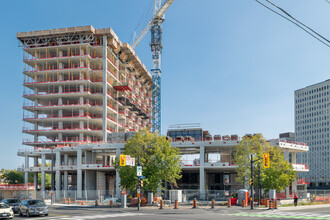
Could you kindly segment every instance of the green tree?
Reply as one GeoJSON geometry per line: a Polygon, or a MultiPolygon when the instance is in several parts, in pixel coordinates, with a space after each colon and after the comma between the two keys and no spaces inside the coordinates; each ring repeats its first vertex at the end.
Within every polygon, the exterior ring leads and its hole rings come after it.
{"type": "Polygon", "coordinates": [[[276,191],[280,191],[289,186],[294,181],[297,176],[295,170],[294,172],[292,164],[288,163],[288,161],[284,161],[284,156],[280,151],[279,147],[271,147],[269,152],[271,160],[270,167],[264,170],[264,174],[265,174],[262,184],[263,189],[267,192],[271,189],[275,189],[276,191]]]}
{"type": "Polygon", "coordinates": [[[1,171],[2,173],[1,180],[9,184],[20,184],[24,183],[23,173],[22,175],[22,173],[15,170],[8,170],[2,169],[1,171]]]}
{"type": "Polygon", "coordinates": [[[132,191],[136,190],[137,183],[136,168],[139,155],[140,157],[140,163],[143,168],[143,175],[145,178],[143,181],[143,188],[145,191],[156,192],[161,186],[163,181],[166,181],[170,183],[172,187],[177,185],[176,181],[181,178],[181,167],[179,163],[180,159],[180,152],[178,148],[171,147],[170,141],[164,136],[159,136],[158,134],[150,133],[147,129],[136,133],[134,137],[129,140],[125,145],[124,154],[135,158],[136,162],[134,167],[130,166],[119,167],[119,158],[117,158],[116,164],[116,168],[118,171],[121,178],[121,186],[126,189],[132,191]]]}
{"type": "Polygon", "coordinates": [[[291,184],[294,180],[296,176],[296,173],[293,169],[292,165],[288,161],[284,161],[284,157],[280,150],[278,146],[270,146],[269,142],[266,141],[261,134],[255,134],[257,135],[249,136],[245,135],[240,142],[240,143],[235,146],[234,151],[234,161],[238,168],[236,169],[238,176],[236,180],[244,185],[248,183],[247,182],[251,176],[251,172],[250,155],[252,154],[255,161],[253,170],[254,172],[254,182],[256,183],[258,173],[260,167],[260,176],[261,186],[267,193],[271,189],[276,189],[276,191],[280,191],[291,184]],[[264,153],[270,153],[270,168],[264,168],[262,159],[258,160],[256,159],[263,158],[264,153]]]}
{"type": "MultiPolygon", "coordinates": [[[[45,174],[45,187],[46,189],[50,189],[51,187],[51,174],[45,174]]],[[[33,173],[29,173],[29,183],[34,183],[34,175],[33,173]]],[[[41,185],[41,173],[38,173],[38,185],[41,185]]]]}

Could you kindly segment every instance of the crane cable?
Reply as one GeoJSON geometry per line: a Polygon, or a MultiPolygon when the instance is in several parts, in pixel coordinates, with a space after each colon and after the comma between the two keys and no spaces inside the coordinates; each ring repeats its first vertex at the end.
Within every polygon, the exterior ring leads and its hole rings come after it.
{"type": "Polygon", "coordinates": [[[298,20],[296,19],[283,9],[268,0],[265,0],[283,12],[285,15],[282,14],[269,7],[258,0],[254,0],[258,3],[269,10],[285,19],[294,24],[303,30],[314,38],[322,43],[327,46],[330,47],[330,41],[326,38],[321,35],[309,27],[298,20]],[[287,15],[288,17],[284,16],[287,15]]]}
{"type": "Polygon", "coordinates": [[[134,33],[138,33],[137,32],[140,27],[142,27],[146,26],[146,24],[149,20],[150,19],[150,15],[153,9],[153,0],[150,0],[149,3],[148,3],[146,8],[138,22],[131,36],[130,41],[133,44],[135,39],[133,39],[134,37],[134,33]]]}

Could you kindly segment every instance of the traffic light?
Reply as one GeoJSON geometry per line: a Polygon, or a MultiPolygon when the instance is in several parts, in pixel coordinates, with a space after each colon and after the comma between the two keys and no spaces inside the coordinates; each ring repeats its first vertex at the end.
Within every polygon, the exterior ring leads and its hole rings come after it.
{"type": "Polygon", "coordinates": [[[269,153],[264,153],[263,156],[263,162],[264,168],[269,168],[270,166],[270,162],[269,153]]]}
{"type": "Polygon", "coordinates": [[[126,166],[126,155],[120,155],[120,166],[126,166]]]}
{"type": "Polygon", "coordinates": [[[253,183],[253,179],[249,179],[249,185],[252,185],[253,183]]]}
{"type": "Polygon", "coordinates": [[[143,180],[139,181],[142,183],[140,184],[142,188],[143,186],[143,180]]]}
{"type": "Polygon", "coordinates": [[[143,187],[143,184],[141,180],[139,178],[138,183],[138,184],[139,189],[142,185],[143,187]]]}

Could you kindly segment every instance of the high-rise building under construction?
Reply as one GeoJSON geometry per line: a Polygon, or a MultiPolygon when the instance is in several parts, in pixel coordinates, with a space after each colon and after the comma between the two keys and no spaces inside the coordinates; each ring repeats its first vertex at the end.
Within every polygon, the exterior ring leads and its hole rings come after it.
{"type": "Polygon", "coordinates": [[[23,132],[34,136],[28,140],[23,140],[23,144],[36,147],[55,146],[75,146],[82,143],[106,142],[108,134],[114,132],[122,132],[137,131],[143,128],[152,129],[151,116],[152,80],[150,74],[129,44],[121,42],[111,28],[95,29],[91,26],[75,27],[17,33],[17,37],[21,43],[24,55],[24,125],[23,132]]]}

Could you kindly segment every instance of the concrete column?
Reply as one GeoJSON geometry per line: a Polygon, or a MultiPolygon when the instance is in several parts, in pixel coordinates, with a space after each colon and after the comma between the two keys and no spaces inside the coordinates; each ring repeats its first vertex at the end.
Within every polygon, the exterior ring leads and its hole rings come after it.
{"type": "Polygon", "coordinates": [[[41,190],[43,194],[45,190],[45,171],[44,171],[46,167],[46,155],[44,154],[42,154],[41,161],[42,159],[41,170],[42,170],[41,175],[41,190]]]}
{"type": "Polygon", "coordinates": [[[287,161],[289,161],[289,149],[286,149],[286,150],[284,154],[284,159],[287,161]]]}
{"type": "MultiPolygon", "coordinates": [[[[103,141],[106,142],[107,142],[107,36],[103,36],[103,51],[102,55],[103,61],[103,112],[102,127],[102,131],[103,141]]],[[[119,198],[121,197],[116,197],[119,198]]]]}
{"type": "Polygon", "coordinates": [[[82,105],[84,104],[84,97],[79,97],[79,104],[82,105]]]}
{"type": "MultiPolygon", "coordinates": [[[[25,156],[25,168],[29,168],[29,157],[27,156],[25,156]]],[[[24,182],[27,186],[28,182],[28,178],[29,172],[27,171],[25,171],[25,177],[24,182]]]]}
{"type": "Polygon", "coordinates": [[[59,129],[63,129],[63,121],[59,121],[58,126],[59,129]]]}
{"type": "Polygon", "coordinates": [[[78,198],[82,198],[82,150],[78,148],[77,151],[77,196],[78,198]]]}
{"type": "Polygon", "coordinates": [[[295,164],[296,162],[296,152],[293,152],[291,153],[292,157],[292,163],[295,164]]]}
{"type": "Polygon", "coordinates": [[[61,195],[61,173],[60,168],[61,160],[61,156],[60,151],[57,151],[55,152],[56,156],[56,166],[55,164],[56,170],[56,177],[55,181],[56,185],[56,200],[58,201],[60,199],[61,195]]]}
{"type": "MultiPolygon", "coordinates": [[[[34,185],[36,192],[38,189],[38,173],[34,173],[34,185]]],[[[38,165],[38,157],[34,157],[34,167],[37,167],[38,165]]]]}
{"type": "Polygon", "coordinates": [[[205,174],[204,165],[205,153],[205,149],[204,145],[201,145],[200,148],[200,199],[204,200],[206,195],[205,184],[205,174]]]}
{"type": "Polygon", "coordinates": [[[41,191],[43,195],[45,191],[45,171],[41,171],[41,191]]]}
{"type": "MultiPolygon", "coordinates": [[[[120,178],[119,173],[116,169],[116,198],[120,198],[121,194],[120,183],[120,178]]],[[[121,150],[122,149],[118,148],[116,150],[116,157],[119,158],[120,156],[121,150]]]]}
{"type": "MultiPolygon", "coordinates": [[[[63,186],[65,193],[65,195],[67,195],[68,185],[68,171],[64,171],[64,175],[63,179],[64,178],[63,182],[63,186]]],[[[64,154],[64,161],[65,165],[68,165],[68,154],[64,154]]]]}
{"type": "Polygon", "coordinates": [[[82,142],[84,142],[84,135],[81,131],[81,133],[79,133],[79,140],[82,142]]]}
{"type": "Polygon", "coordinates": [[[38,189],[38,173],[34,173],[34,183],[35,191],[39,190],[38,189]]]}
{"type": "Polygon", "coordinates": [[[63,141],[63,134],[62,133],[58,133],[58,139],[59,141],[63,141]]]}

